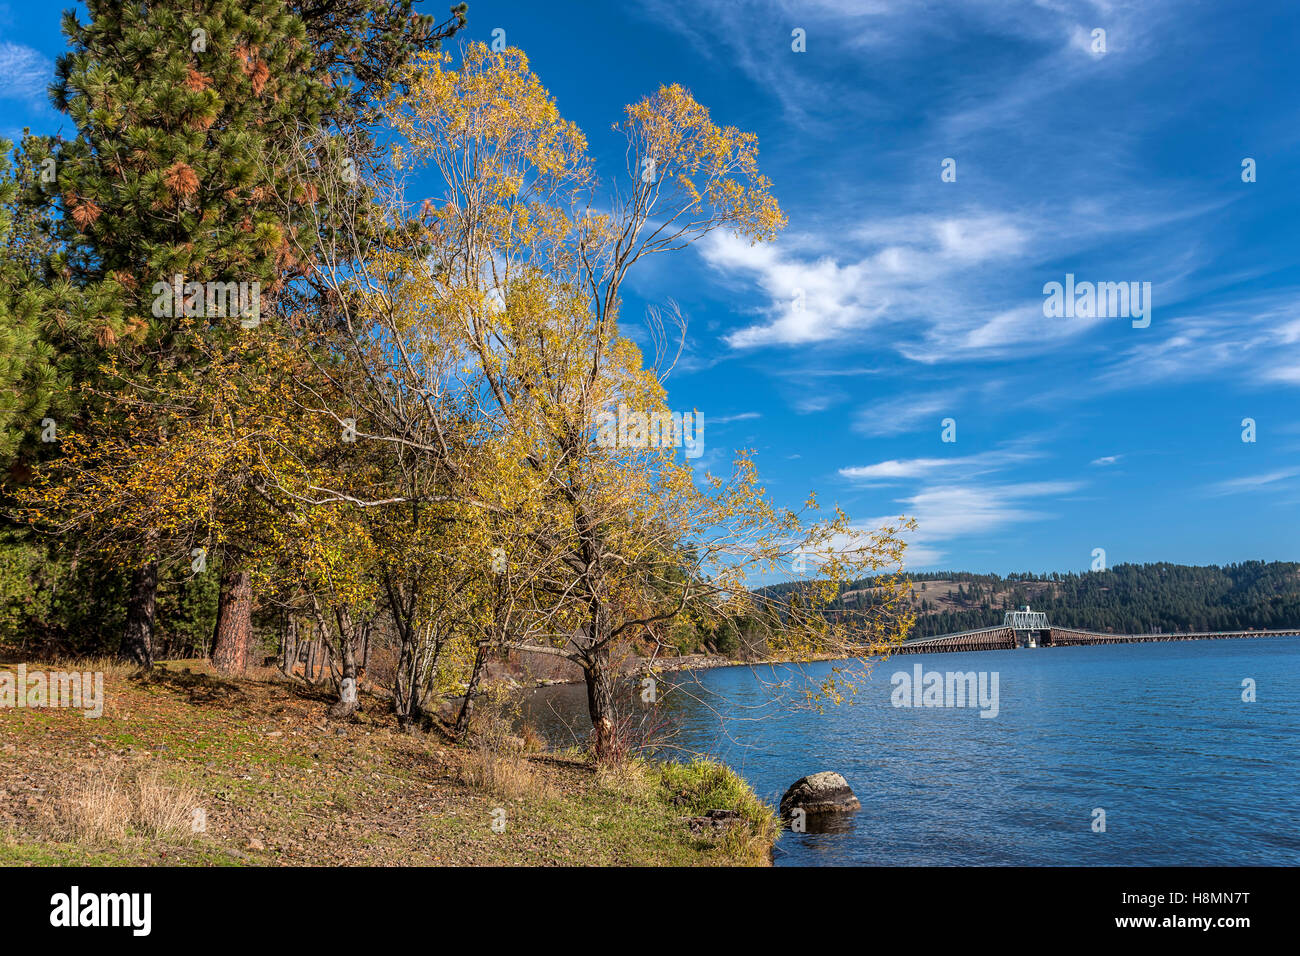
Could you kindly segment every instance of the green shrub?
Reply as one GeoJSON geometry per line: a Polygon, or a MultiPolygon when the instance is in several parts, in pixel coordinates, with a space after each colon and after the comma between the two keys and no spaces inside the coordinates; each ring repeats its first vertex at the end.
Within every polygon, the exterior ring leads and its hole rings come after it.
{"type": "Polygon", "coordinates": [[[747,782],[726,765],[707,759],[696,759],[686,763],[669,763],[662,765],[662,783],[669,800],[675,802],[691,815],[702,815],[712,809],[735,810],[755,833],[777,832],[776,814],[772,808],[759,799],[747,782]]]}

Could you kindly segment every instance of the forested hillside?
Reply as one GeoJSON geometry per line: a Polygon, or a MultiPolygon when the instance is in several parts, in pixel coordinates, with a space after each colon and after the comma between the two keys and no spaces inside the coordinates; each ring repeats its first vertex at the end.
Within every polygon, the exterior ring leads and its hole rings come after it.
{"type": "MultiPolygon", "coordinates": [[[[998,575],[961,572],[913,573],[913,601],[918,617],[912,636],[928,636],[1001,623],[1005,611],[1025,604],[1046,612],[1052,624],[1119,633],[1228,630],[1293,627],[1300,623],[1300,563],[1252,561],[1224,566],[1190,566],[1167,563],[1121,564],[1102,572],[998,575]]],[[[857,582],[843,592],[838,606],[847,610],[871,604],[871,580],[857,582]]]]}

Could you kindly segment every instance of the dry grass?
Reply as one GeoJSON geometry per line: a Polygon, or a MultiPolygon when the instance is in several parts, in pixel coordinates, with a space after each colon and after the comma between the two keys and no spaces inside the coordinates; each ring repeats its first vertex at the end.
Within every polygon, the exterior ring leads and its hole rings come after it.
{"type": "Polygon", "coordinates": [[[95,845],[116,842],[126,838],[129,832],[132,809],[131,801],[123,784],[121,771],[118,767],[89,771],[86,776],[72,782],[58,808],[59,837],[70,842],[95,845]]]}
{"type": "Polygon", "coordinates": [[[484,747],[467,755],[462,764],[460,774],[462,781],[475,789],[490,793],[504,799],[550,800],[558,798],[558,794],[542,776],[533,770],[525,759],[512,755],[496,753],[484,747]]]}
{"type": "Polygon", "coordinates": [[[522,730],[521,735],[523,741],[525,753],[540,753],[546,751],[546,742],[531,725],[525,725],[522,730]]]}
{"type": "Polygon", "coordinates": [[[127,662],[115,657],[102,656],[104,657],[93,657],[61,659],[47,666],[49,671],[80,672],[101,672],[106,678],[121,678],[137,674],[142,669],[136,664],[127,662]]]}
{"type": "Polygon", "coordinates": [[[660,775],[656,768],[643,758],[634,758],[608,765],[599,765],[596,770],[596,782],[603,790],[612,795],[620,795],[623,799],[639,804],[649,804],[655,799],[660,775]]]}
{"type": "Polygon", "coordinates": [[[284,680],[284,676],[277,665],[250,664],[242,676],[245,679],[265,683],[271,683],[284,680]]]}
{"type": "Polygon", "coordinates": [[[60,839],[80,844],[98,845],[122,842],[137,834],[155,840],[185,839],[193,832],[194,810],[199,803],[198,793],[190,787],[169,784],[155,771],[142,772],[129,781],[121,768],[111,766],[90,770],[66,789],[56,811],[56,830],[60,839]]]}
{"type": "MultiPolygon", "coordinates": [[[[728,855],[724,833],[694,834],[682,818],[695,808],[732,808],[718,788],[712,778],[662,787],[657,765],[649,761],[596,773],[578,751],[529,758],[517,743],[496,750],[479,740],[469,747],[401,733],[385,711],[364,712],[344,736],[321,724],[322,701],[283,685],[212,678],[203,662],[168,663],[166,679],[139,680],[129,667],[105,680],[106,700],[115,701],[120,716],[109,721],[86,720],[76,712],[19,710],[3,715],[0,754],[0,865],[380,865],[724,865],[763,860],[760,854],[728,855]],[[496,807],[509,808],[509,839],[489,825],[496,807]],[[210,826],[204,835],[190,832],[194,807],[207,808],[210,826]],[[349,839],[324,839],[341,828],[349,839]],[[691,796],[691,807],[677,804],[680,794],[691,796]]],[[[505,727],[493,725],[492,735],[506,738],[505,727]]]]}
{"type": "Polygon", "coordinates": [[[135,790],[136,798],[134,817],[137,826],[145,833],[155,839],[177,839],[194,832],[195,810],[200,802],[199,793],[191,787],[168,784],[156,771],[142,774],[137,778],[135,790]]]}

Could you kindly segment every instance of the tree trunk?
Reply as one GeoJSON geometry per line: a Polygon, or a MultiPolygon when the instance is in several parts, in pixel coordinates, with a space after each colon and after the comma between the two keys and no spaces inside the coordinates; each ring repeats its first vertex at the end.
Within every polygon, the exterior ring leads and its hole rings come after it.
{"type": "Polygon", "coordinates": [[[238,675],[246,672],[249,649],[252,639],[252,600],[251,575],[231,563],[223,569],[220,585],[220,597],[212,650],[212,662],[218,671],[238,675]]]}
{"type": "Polygon", "coordinates": [[[437,637],[426,665],[422,659],[418,661],[414,671],[415,679],[412,689],[412,700],[410,710],[410,716],[412,720],[422,718],[426,712],[424,705],[424,693],[426,686],[426,674],[430,681],[436,680],[439,659],[444,643],[443,639],[437,637]]]}
{"type": "Polygon", "coordinates": [[[317,670],[315,683],[320,683],[324,681],[329,673],[333,671],[332,655],[331,650],[332,642],[323,636],[319,641],[317,649],[317,670]]]}
{"type": "Polygon", "coordinates": [[[589,712],[593,727],[593,750],[597,763],[609,763],[614,757],[614,690],[609,669],[609,654],[607,648],[587,653],[581,662],[586,684],[589,712]]]}
{"type": "MultiPolygon", "coordinates": [[[[393,691],[399,726],[408,732],[425,714],[422,701],[428,675],[435,675],[444,641],[440,636],[435,636],[431,646],[417,637],[411,636],[409,640],[404,636],[394,677],[393,691]]],[[[414,635],[413,629],[405,631],[404,635],[414,635]]]]}
{"type": "Polygon", "coordinates": [[[297,624],[296,618],[290,615],[288,619],[286,628],[282,639],[280,668],[283,675],[288,678],[292,678],[298,655],[297,624]]]}
{"type": "Polygon", "coordinates": [[[400,647],[398,661],[394,672],[393,691],[395,709],[400,727],[405,731],[410,729],[418,715],[418,705],[420,666],[420,648],[411,638],[409,629],[399,626],[400,647]]]}
{"type": "Polygon", "coordinates": [[[460,740],[468,730],[473,703],[473,699],[476,694],[486,656],[487,645],[484,641],[479,643],[472,671],[467,687],[465,698],[457,718],[453,731],[454,736],[460,740]]]}
{"type": "MultiPolygon", "coordinates": [[[[419,637],[414,615],[418,597],[418,586],[413,586],[409,594],[404,594],[389,576],[385,576],[385,587],[391,617],[396,628],[399,641],[399,656],[394,673],[392,690],[399,727],[408,733],[420,715],[420,698],[425,648],[419,637]]],[[[364,667],[369,668],[370,644],[367,636],[364,667]]],[[[437,651],[435,647],[434,656],[436,661],[437,651]]]]}
{"type": "Polygon", "coordinates": [[[147,668],[153,665],[153,634],[158,578],[157,562],[151,561],[133,570],[128,601],[126,624],[119,652],[120,656],[147,668]]]}
{"type": "Polygon", "coordinates": [[[358,704],[357,689],[357,667],[355,641],[355,632],[349,612],[346,608],[335,610],[339,633],[340,661],[339,700],[329,709],[329,716],[336,719],[346,718],[355,712],[358,704]]]}

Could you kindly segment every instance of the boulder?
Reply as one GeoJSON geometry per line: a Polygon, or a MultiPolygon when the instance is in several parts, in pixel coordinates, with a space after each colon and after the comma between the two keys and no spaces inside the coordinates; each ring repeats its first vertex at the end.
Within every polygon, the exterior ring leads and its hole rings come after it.
{"type": "Polygon", "coordinates": [[[780,814],[787,819],[795,808],[802,808],[808,817],[851,812],[860,809],[861,804],[843,776],[837,773],[825,771],[806,776],[798,780],[787,790],[780,803],[780,814]]]}

